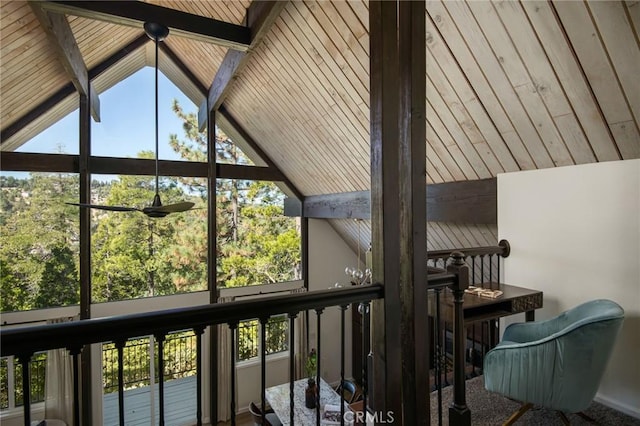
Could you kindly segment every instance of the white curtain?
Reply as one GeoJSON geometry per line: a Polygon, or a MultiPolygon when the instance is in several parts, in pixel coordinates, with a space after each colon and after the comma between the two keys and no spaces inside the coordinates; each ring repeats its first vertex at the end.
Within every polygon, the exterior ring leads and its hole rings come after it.
{"type": "MultiPolygon", "coordinates": [[[[295,361],[295,379],[297,380],[306,377],[306,370],[305,365],[309,350],[307,342],[307,330],[306,311],[300,311],[295,320],[294,331],[295,337],[294,335],[295,361]]],[[[302,287],[291,290],[292,294],[308,292],[305,287],[302,287]]]]}
{"type": "MultiPolygon", "coordinates": [[[[62,420],[68,425],[73,425],[73,359],[69,352],[63,348],[59,349],[51,350],[47,351],[47,357],[45,375],[45,418],[62,420]]],[[[57,323],[71,321],[73,318],[59,318],[47,321],[47,323],[57,323]]]]}
{"type": "MultiPolygon", "coordinates": [[[[218,324],[217,348],[218,356],[217,364],[218,370],[218,380],[217,387],[218,399],[217,403],[218,411],[218,421],[225,421],[231,418],[231,414],[230,410],[231,398],[230,391],[232,374],[236,373],[231,371],[231,332],[227,324],[218,324]]],[[[218,297],[218,303],[225,303],[233,301],[234,297],[218,297]]]]}

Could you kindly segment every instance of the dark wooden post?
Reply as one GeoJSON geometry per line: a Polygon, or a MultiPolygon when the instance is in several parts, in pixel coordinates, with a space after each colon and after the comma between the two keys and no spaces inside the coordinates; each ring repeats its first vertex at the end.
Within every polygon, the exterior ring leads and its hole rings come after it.
{"type": "Polygon", "coordinates": [[[449,417],[450,425],[463,426],[469,426],[471,423],[471,414],[466,404],[465,387],[465,334],[463,311],[463,301],[464,291],[469,287],[469,268],[465,261],[465,255],[460,252],[453,252],[451,255],[453,262],[447,268],[448,272],[457,274],[455,285],[450,286],[453,293],[454,301],[454,342],[453,346],[454,358],[454,399],[452,404],[449,409],[449,417]]]}
{"type": "Polygon", "coordinates": [[[370,33],[371,167],[372,281],[385,285],[385,299],[372,303],[372,348],[373,356],[372,409],[385,415],[391,411],[398,424],[428,424],[429,410],[427,386],[428,344],[426,317],[416,318],[416,312],[426,313],[426,233],[425,74],[425,2],[382,1],[374,0],[369,3],[370,33]]]}
{"type": "MultiPolygon", "coordinates": [[[[85,208],[79,208],[79,233],[80,237],[79,248],[80,312],[80,320],[91,319],[91,209],[85,208]]],[[[79,104],[79,203],[91,203],[91,176],[89,168],[89,160],[91,153],[91,104],[89,96],[80,95],[79,104]]],[[[85,345],[82,350],[80,358],[81,362],[82,424],[88,425],[93,423],[92,414],[92,390],[91,345],[85,345]]]]}
{"type": "MultiPolygon", "coordinates": [[[[208,247],[208,261],[207,270],[208,288],[210,296],[210,303],[217,303],[218,294],[217,289],[217,276],[216,272],[217,254],[217,235],[216,210],[217,197],[216,184],[217,180],[216,171],[216,154],[215,143],[216,139],[215,124],[215,117],[216,111],[214,110],[209,112],[207,132],[208,144],[207,150],[208,160],[208,188],[207,192],[208,202],[208,225],[207,229],[208,247]]],[[[218,423],[218,369],[217,365],[218,357],[217,353],[218,347],[218,325],[209,326],[209,343],[208,347],[209,355],[209,390],[210,424],[214,425],[218,423]]]]}

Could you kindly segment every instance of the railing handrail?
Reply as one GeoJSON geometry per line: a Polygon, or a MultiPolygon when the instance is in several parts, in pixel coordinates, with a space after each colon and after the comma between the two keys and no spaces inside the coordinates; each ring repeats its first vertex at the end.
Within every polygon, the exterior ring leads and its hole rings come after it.
{"type": "Polygon", "coordinates": [[[465,248],[461,248],[427,251],[427,259],[437,259],[448,258],[451,253],[457,251],[462,253],[466,256],[473,256],[492,255],[496,254],[506,258],[510,253],[510,246],[508,241],[503,239],[499,242],[497,246],[489,246],[465,248]]]}
{"type": "Polygon", "coordinates": [[[79,349],[86,344],[114,341],[122,341],[130,338],[154,334],[164,334],[174,330],[193,328],[203,328],[210,325],[225,323],[232,323],[251,318],[266,318],[276,314],[295,314],[306,310],[346,305],[353,303],[384,298],[384,287],[380,284],[366,285],[275,296],[224,303],[173,309],[151,312],[85,320],[4,330],[0,332],[0,356],[18,355],[27,356],[38,351],[60,348],[79,349]]]}

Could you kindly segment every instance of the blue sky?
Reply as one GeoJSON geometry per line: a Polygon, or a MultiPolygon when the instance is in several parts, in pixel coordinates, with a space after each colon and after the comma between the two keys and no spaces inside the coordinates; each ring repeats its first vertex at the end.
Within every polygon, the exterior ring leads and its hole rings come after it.
{"type": "MultiPolygon", "coordinates": [[[[92,156],[135,157],[140,150],[154,150],[155,137],[154,122],[154,68],[145,67],[100,95],[101,123],[92,122],[92,156]]],[[[160,71],[159,76],[159,159],[179,159],[179,156],[172,151],[168,144],[170,134],[174,133],[183,138],[181,122],[171,110],[172,99],[177,99],[185,112],[197,112],[197,107],[167,78],[160,71]]],[[[76,110],[20,147],[17,151],[26,152],[57,153],[61,145],[64,153],[78,154],[78,110],[76,110]]]]}

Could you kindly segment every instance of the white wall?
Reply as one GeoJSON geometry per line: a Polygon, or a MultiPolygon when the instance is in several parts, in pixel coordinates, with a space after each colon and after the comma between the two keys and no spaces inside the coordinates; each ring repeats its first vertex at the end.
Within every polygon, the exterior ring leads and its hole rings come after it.
{"type": "Polygon", "coordinates": [[[614,300],[625,309],[625,318],[623,327],[596,398],[603,403],[640,418],[640,160],[629,160],[505,174],[498,175],[498,222],[499,238],[509,240],[512,254],[504,260],[504,279],[506,283],[544,291],[544,308],[536,313],[536,319],[547,319],[588,300],[603,298],[614,300]]]}
{"type": "MultiPolygon", "coordinates": [[[[344,271],[347,266],[355,267],[357,263],[357,255],[336,232],[326,220],[309,219],[309,291],[323,290],[333,286],[337,282],[344,286],[351,285],[344,271]]],[[[325,310],[321,318],[321,375],[329,383],[339,383],[340,379],[340,310],[337,306],[325,310]]],[[[351,377],[351,308],[347,308],[345,314],[346,333],[345,338],[345,377],[351,377]]],[[[317,338],[315,316],[315,311],[310,316],[309,333],[310,347],[317,347],[314,343],[317,338]]]]}

